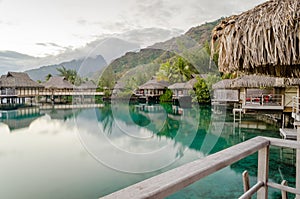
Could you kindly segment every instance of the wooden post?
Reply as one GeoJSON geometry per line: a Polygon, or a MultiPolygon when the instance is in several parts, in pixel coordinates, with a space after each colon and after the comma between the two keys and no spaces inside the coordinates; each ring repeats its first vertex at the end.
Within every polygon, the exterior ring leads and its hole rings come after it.
{"type": "MultiPolygon", "coordinates": [[[[242,175],[243,177],[243,181],[244,193],[246,193],[250,188],[250,184],[248,172],[249,171],[245,170],[242,175]]],[[[251,199],[251,197],[247,198],[250,199],[251,199]]]]}
{"type": "MultiPolygon", "coordinates": [[[[298,189],[299,191],[300,187],[300,149],[297,149],[296,152],[296,189],[298,189]]],[[[297,125],[297,140],[299,143],[300,139],[300,122],[296,122],[293,124],[297,125]]],[[[296,198],[294,199],[300,199],[300,195],[296,195],[296,198]]]]}
{"type": "MultiPolygon", "coordinates": [[[[281,190],[282,198],[283,199],[288,199],[288,196],[286,191],[281,190]]],[[[283,180],[281,184],[282,185],[287,186],[288,184],[286,180],[283,180]]]]}
{"type": "Polygon", "coordinates": [[[257,199],[267,199],[268,197],[268,188],[267,184],[268,180],[269,160],[269,146],[266,147],[258,151],[258,174],[257,178],[258,182],[260,181],[264,183],[264,185],[262,188],[261,187],[257,193],[257,199]]]}

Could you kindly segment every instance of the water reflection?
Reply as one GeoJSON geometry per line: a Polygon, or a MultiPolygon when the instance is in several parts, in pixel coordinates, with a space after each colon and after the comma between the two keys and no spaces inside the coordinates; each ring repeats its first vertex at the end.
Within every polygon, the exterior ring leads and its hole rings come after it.
{"type": "Polygon", "coordinates": [[[23,128],[27,127],[35,120],[43,115],[38,107],[31,107],[29,108],[21,108],[16,110],[4,111],[0,111],[0,122],[5,123],[8,127],[10,130],[14,130],[23,128]]]}
{"type": "MultiPolygon", "coordinates": [[[[258,135],[266,136],[279,137],[278,131],[272,126],[247,118],[239,124],[234,124],[231,113],[221,107],[217,113],[213,113],[210,107],[194,107],[186,109],[170,105],[155,105],[139,104],[135,105],[113,104],[101,108],[62,110],[52,109],[32,111],[28,110],[26,116],[10,112],[6,117],[2,113],[0,129],[0,184],[2,188],[0,192],[0,198],[97,198],[162,172],[229,147],[258,135]],[[119,172],[123,171],[141,173],[137,174],[119,172]],[[23,121],[29,121],[26,123],[18,123],[23,121]],[[15,125],[8,128],[11,123],[15,125]],[[104,164],[99,164],[98,160],[104,164]]],[[[193,185],[170,197],[171,198],[235,198],[243,192],[241,174],[245,169],[250,172],[252,182],[256,181],[257,156],[253,155],[193,185]]],[[[294,182],[294,156],[293,151],[276,149],[271,149],[270,176],[272,181],[280,183],[282,179],[287,179],[292,186],[294,182]]],[[[277,198],[278,192],[271,191],[270,197],[277,198]]]]}
{"type": "MultiPolygon", "coordinates": [[[[180,120],[175,120],[168,117],[168,112],[172,113],[170,105],[133,105],[129,106],[125,104],[112,104],[103,109],[99,109],[94,113],[97,117],[93,119],[93,110],[86,110],[76,117],[76,123],[80,129],[79,133],[82,143],[91,154],[99,161],[109,167],[119,171],[134,173],[140,173],[151,172],[166,167],[184,155],[184,151],[190,146],[197,134],[198,122],[199,115],[196,110],[190,109],[185,111],[180,120]],[[103,153],[103,151],[110,151],[109,154],[103,153]],[[89,116],[88,120],[85,119],[89,116]]],[[[198,156],[202,156],[200,152],[198,156]]]]}

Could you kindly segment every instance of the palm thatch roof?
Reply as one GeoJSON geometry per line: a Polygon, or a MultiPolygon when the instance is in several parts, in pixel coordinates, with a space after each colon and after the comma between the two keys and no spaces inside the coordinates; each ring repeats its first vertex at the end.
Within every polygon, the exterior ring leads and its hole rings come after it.
{"type": "Polygon", "coordinates": [[[46,87],[44,88],[51,89],[49,88],[56,89],[73,89],[74,87],[75,86],[71,84],[71,83],[67,81],[65,77],[59,77],[55,76],[57,77],[52,77],[46,82],[42,84],[46,87]]]}
{"type": "Polygon", "coordinates": [[[194,86],[198,81],[197,77],[201,77],[199,76],[195,76],[195,77],[188,81],[183,83],[177,83],[173,84],[168,87],[171,90],[182,89],[187,90],[191,90],[195,87],[194,86]]]}
{"type": "Polygon", "coordinates": [[[248,88],[273,88],[277,87],[278,88],[282,88],[290,86],[296,86],[300,85],[300,78],[291,78],[275,77],[260,75],[247,75],[234,79],[225,79],[214,84],[212,87],[214,90],[219,89],[227,89],[248,88]]]}
{"type": "Polygon", "coordinates": [[[168,85],[168,89],[173,90],[181,89],[185,89],[185,84],[187,83],[177,83],[173,84],[169,86],[168,85]]]}
{"type": "Polygon", "coordinates": [[[77,87],[80,89],[97,89],[97,85],[92,81],[88,81],[83,83],[79,86],[77,87]]]}
{"type": "Polygon", "coordinates": [[[165,81],[157,81],[157,80],[154,76],[153,78],[144,84],[139,87],[139,89],[165,89],[169,87],[167,86],[171,85],[167,82],[165,81]]]}
{"type": "Polygon", "coordinates": [[[228,89],[232,88],[232,85],[234,81],[234,79],[226,79],[222,80],[212,85],[212,88],[215,89],[228,89]]]}
{"type": "Polygon", "coordinates": [[[2,75],[0,79],[0,87],[9,88],[42,88],[43,86],[32,80],[27,73],[19,72],[8,72],[7,75],[2,75]]]}
{"type": "Polygon", "coordinates": [[[257,75],[246,75],[244,76],[239,78],[232,81],[231,86],[231,88],[261,88],[280,87],[285,87],[287,82],[287,79],[285,78],[280,78],[267,76],[257,75]]]}
{"type": "Polygon", "coordinates": [[[217,51],[219,54],[219,63],[220,71],[225,72],[242,71],[246,73],[258,73],[281,77],[300,77],[300,4],[299,0],[270,0],[252,9],[239,15],[235,15],[227,18],[214,28],[212,42],[212,54],[217,51]]]}

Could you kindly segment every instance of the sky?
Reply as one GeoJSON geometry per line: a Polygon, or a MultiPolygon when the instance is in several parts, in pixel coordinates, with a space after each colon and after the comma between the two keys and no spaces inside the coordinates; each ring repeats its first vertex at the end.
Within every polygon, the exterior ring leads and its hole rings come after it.
{"type": "MultiPolygon", "coordinates": [[[[83,0],[0,0],[0,56],[6,56],[7,51],[18,52],[18,60],[25,58],[32,59],[26,55],[37,58],[46,58],[53,57],[48,62],[54,62],[56,56],[87,46],[90,43],[108,37],[114,36],[132,42],[140,43],[141,47],[145,47],[159,41],[163,41],[170,38],[185,32],[190,28],[219,18],[225,16],[229,16],[233,14],[238,14],[266,1],[264,0],[228,0],[224,1],[216,0],[83,0]],[[139,33],[139,38],[134,36],[139,33]],[[152,31],[155,30],[155,37],[152,31]]],[[[11,62],[12,66],[14,61],[10,53],[11,62]]]]}

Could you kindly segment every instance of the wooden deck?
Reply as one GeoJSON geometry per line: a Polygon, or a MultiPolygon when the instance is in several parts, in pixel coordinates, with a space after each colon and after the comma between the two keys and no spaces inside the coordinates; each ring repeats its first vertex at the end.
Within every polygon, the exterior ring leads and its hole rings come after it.
{"type": "Polygon", "coordinates": [[[153,177],[126,188],[103,197],[105,199],[121,198],[128,199],[140,199],[144,198],[151,199],[155,199],[164,198],[169,195],[184,188],[189,185],[234,163],[258,151],[257,183],[239,198],[245,199],[251,197],[251,195],[257,192],[257,199],[264,199],[268,198],[268,188],[270,187],[300,195],[300,190],[298,189],[271,182],[268,180],[269,156],[269,146],[285,147],[297,149],[300,149],[300,143],[295,141],[285,140],[263,137],[257,137],[229,148],[201,159],[195,161],[153,177]]]}
{"type": "Polygon", "coordinates": [[[284,110],[284,107],[281,105],[265,105],[255,104],[251,103],[253,104],[246,104],[242,105],[243,110],[244,109],[259,110],[284,110]]]}
{"type": "Polygon", "coordinates": [[[280,129],[280,134],[283,138],[284,139],[293,140],[297,140],[297,129],[281,128],[280,129]]]}

